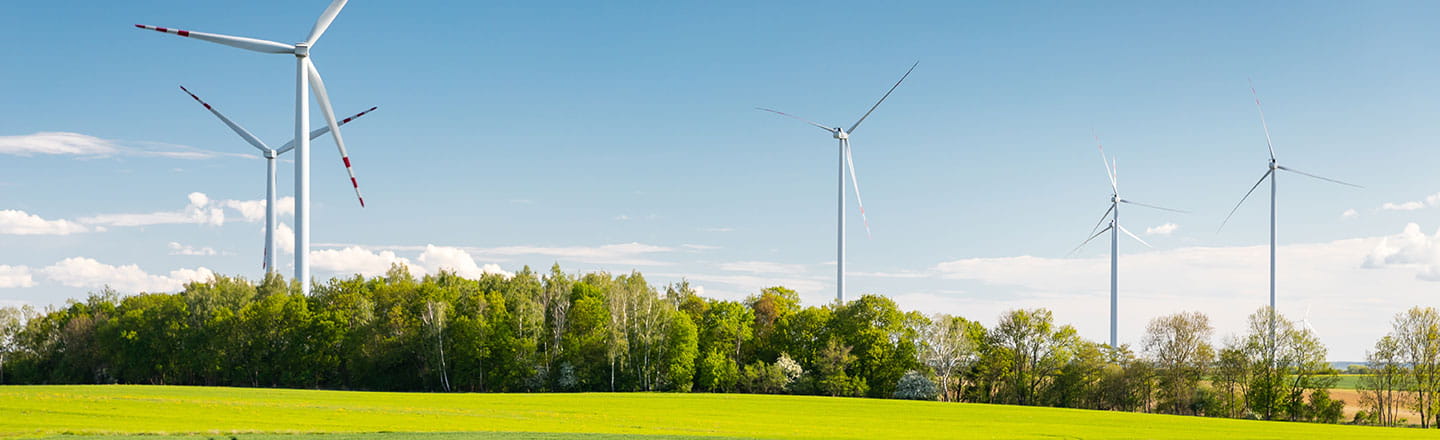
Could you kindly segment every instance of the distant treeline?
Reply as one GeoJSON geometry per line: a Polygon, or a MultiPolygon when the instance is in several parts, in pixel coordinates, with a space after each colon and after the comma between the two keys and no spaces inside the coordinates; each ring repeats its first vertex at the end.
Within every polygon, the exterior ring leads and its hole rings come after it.
{"type": "MultiPolygon", "coordinates": [[[[384,277],[332,279],[304,297],[295,283],[273,274],[257,284],[224,276],[187,285],[182,292],[121,296],[107,289],[59,308],[0,308],[0,384],[169,384],[449,392],[645,391],[779,393],[978,402],[1334,423],[1341,421],[1343,405],[1325,392],[1337,378],[1314,334],[1277,315],[1277,340],[1269,341],[1270,313],[1265,307],[1250,315],[1246,334],[1230,337],[1217,350],[1208,316],[1183,312],[1151,320],[1139,351],[1083,340],[1071,326],[1055,324],[1048,309],[1007,311],[992,329],[961,317],[901,310],[887,297],[869,295],[841,304],[803,307],[794,291],[781,287],[767,288],[740,302],[702,298],[684,281],[656,289],[638,273],[566,275],[557,265],[543,275],[526,268],[511,276],[489,275],[470,280],[445,271],[416,280],[403,266],[394,266],[384,277]]],[[[1397,425],[1396,408],[1413,407],[1429,426],[1440,378],[1440,313],[1418,307],[1397,317],[1394,333],[1377,343],[1364,389],[1370,409],[1353,421],[1397,425]]]]}

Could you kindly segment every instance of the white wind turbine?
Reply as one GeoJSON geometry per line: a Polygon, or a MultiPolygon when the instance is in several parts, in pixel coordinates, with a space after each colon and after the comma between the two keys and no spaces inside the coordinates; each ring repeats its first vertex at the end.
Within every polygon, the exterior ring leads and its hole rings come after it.
{"type": "Polygon", "coordinates": [[[1280,170],[1286,171],[1314,178],[1357,188],[1362,188],[1361,186],[1304,172],[1278,165],[1273,145],[1264,116],[1262,107],[1252,83],[1251,89],[1259,114],[1269,150],[1270,157],[1267,171],[1236,205],[1221,224],[1221,230],[1247,198],[1268,178],[1271,184],[1270,223],[1270,237],[1269,320],[1269,341],[1272,345],[1271,350],[1275,341],[1276,321],[1275,317],[1276,293],[1276,181],[1280,170]]]}
{"type": "Polygon", "coordinates": [[[1073,250],[1071,254],[1077,252],[1091,241],[1108,231],[1111,235],[1110,274],[1110,347],[1118,347],[1117,329],[1118,321],[1118,232],[1122,232],[1147,247],[1152,246],[1122,226],[1118,221],[1118,210],[1121,203],[1128,204],[1171,212],[1184,213],[1185,211],[1161,207],[1129,200],[1120,197],[1118,193],[1118,185],[1116,161],[1113,157],[1107,159],[1103,151],[1103,147],[1096,135],[1097,145],[1112,188],[1112,193],[1110,197],[1110,206],[1102,216],[1101,220],[1092,228],[1092,235],[1073,250]],[[1109,223],[1103,230],[1099,227],[1106,222],[1108,217],[1109,223]]]}
{"type": "MultiPolygon", "coordinates": [[[[212,113],[248,143],[261,151],[266,160],[267,172],[266,182],[265,245],[262,267],[268,272],[275,272],[274,258],[276,239],[274,232],[276,228],[276,190],[277,168],[276,161],[279,156],[295,148],[295,143],[293,139],[277,149],[270,147],[247,130],[231,120],[183,86],[182,90],[212,113]]],[[[338,125],[343,125],[368,113],[377,109],[378,107],[371,108],[339,121],[338,125]]],[[[327,126],[311,131],[309,139],[315,139],[329,132],[331,128],[327,126]]]]}
{"type": "Polygon", "coordinates": [[[847,130],[841,127],[830,128],[825,125],[772,109],[756,107],[756,109],[774,113],[799,120],[820,128],[830,133],[839,143],[839,165],[837,227],[837,301],[843,303],[845,294],[844,282],[845,278],[845,178],[848,170],[856,194],[858,207],[868,235],[869,231],[868,219],[866,219],[858,187],[858,180],[855,175],[853,161],[849,144],[849,136],[908,76],[918,64],[917,61],[887,93],[847,130]]]}
{"type": "Polygon", "coordinates": [[[309,261],[310,237],[310,180],[309,105],[308,101],[309,89],[313,85],[316,99],[330,129],[362,208],[364,203],[333,110],[320,74],[309,57],[310,50],[328,28],[345,5],[348,0],[334,0],[320,16],[305,41],[293,44],[288,44],[258,39],[190,31],[137,24],[138,28],[153,30],[263,53],[293,55],[296,60],[296,73],[295,138],[296,142],[295,217],[295,272],[304,294],[308,294],[310,290],[310,272],[309,261]]]}

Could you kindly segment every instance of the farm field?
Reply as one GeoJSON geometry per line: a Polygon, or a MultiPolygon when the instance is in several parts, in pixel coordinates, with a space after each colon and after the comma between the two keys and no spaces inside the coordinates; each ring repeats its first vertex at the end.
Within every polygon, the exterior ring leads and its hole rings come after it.
{"type": "Polygon", "coordinates": [[[734,437],[741,438],[1022,438],[1055,437],[1098,439],[1175,438],[1353,439],[1440,438],[1440,430],[1428,430],[1253,421],[1014,406],[819,397],[712,394],[595,393],[589,394],[436,394],[154,386],[0,386],[0,437],[115,438],[130,434],[147,434],[144,439],[187,438],[296,439],[300,438],[402,440],[566,438],[607,439],[641,435],[658,439],[734,437]],[[342,433],[346,435],[269,435],[342,433]],[[107,435],[102,437],[81,437],[74,434],[107,435]]]}

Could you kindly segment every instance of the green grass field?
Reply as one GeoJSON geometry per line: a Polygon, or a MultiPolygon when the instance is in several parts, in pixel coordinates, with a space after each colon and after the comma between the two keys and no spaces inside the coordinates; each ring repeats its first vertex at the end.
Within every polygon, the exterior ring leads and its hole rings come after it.
{"type": "Polygon", "coordinates": [[[961,438],[1205,439],[1218,438],[1297,439],[1345,438],[1350,439],[1440,438],[1440,430],[1428,430],[1271,422],[1011,406],[796,396],[768,396],[721,394],[434,394],[147,386],[4,386],[0,388],[0,437],[40,437],[83,434],[109,438],[131,434],[148,434],[144,439],[181,438],[249,439],[342,438],[393,440],[616,438],[646,434],[658,439],[733,437],[742,438],[961,438]],[[297,433],[333,433],[329,435],[273,435],[297,433]]]}
{"type": "Polygon", "coordinates": [[[1352,374],[1354,375],[1338,375],[1338,380],[1332,388],[1335,389],[1347,389],[1351,390],[1358,389],[1358,386],[1363,377],[1370,376],[1368,375],[1352,374]]]}

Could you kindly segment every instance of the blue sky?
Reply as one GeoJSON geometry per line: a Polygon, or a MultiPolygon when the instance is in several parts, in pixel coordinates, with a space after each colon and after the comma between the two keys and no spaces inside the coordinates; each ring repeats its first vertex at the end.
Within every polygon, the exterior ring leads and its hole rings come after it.
{"type": "MultiPolygon", "coordinates": [[[[832,138],[811,126],[753,110],[763,105],[847,128],[917,59],[920,66],[851,139],[873,234],[867,239],[850,198],[849,291],[890,295],[908,309],[959,314],[987,322],[1010,307],[1050,307],[1092,339],[1105,339],[1108,322],[1108,262],[1103,241],[1067,257],[1106,208],[1109,188],[1090,135],[1093,129],[1117,158],[1122,196],[1194,212],[1183,215],[1127,207],[1121,222],[1137,233],[1172,223],[1173,233],[1143,235],[1156,249],[1121,242],[1121,342],[1138,343],[1146,319],[1163,313],[1197,309],[1211,314],[1219,337],[1239,331],[1246,313],[1265,303],[1266,193],[1257,192],[1220,235],[1214,231],[1234,203],[1265,170],[1265,140],[1245,79],[1254,78],[1283,165],[1364,185],[1360,191],[1286,173],[1280,182],[1280,310],[1298,319],[1305,313],[1336,359],[1358,359],[1398,311],[1433,303],[1440,272],[1440,196],[1434,177],[1440,87],[1431,50],[1438,5],[1423,2],[1267,4],[1212,2],[1191,5],[915,2],[904,5],[748,2],[562,3],[353,3],[347,7],[312,53],[340,114],[381,107],[343,130],[369,207],[357,206],[329,137],[314,142],[313,198],[316,276],[327,277],[403,259],[421,269],[466,264],[508,271],[560,262],[569,271],[641,269],[656,284],[688,277],[711,296],[736,299],[772,283],[796,287],[811,304],[833,296],[836,155],[832,138]]],[[[327,1],[238,3],[150,2],[9,5],[0,20],[0,94],[0,213],[0,303],[56,304],[107,283],[132,290],[167,286],[208,271],[258,277],[263,224],[241,211],[263,197],[264,162],[242,141],[176,88],[183,84],[274,146],[292,133],[294,61],[132,28],[139,23],[292,42],[303,38],[327,1]]],[[[292,194],[292,163],[281,164],[281,195],[292,194]]]]}

